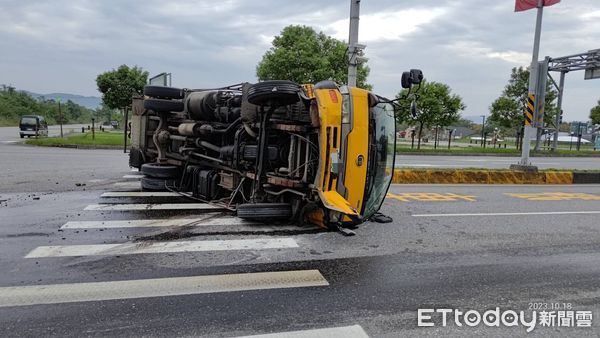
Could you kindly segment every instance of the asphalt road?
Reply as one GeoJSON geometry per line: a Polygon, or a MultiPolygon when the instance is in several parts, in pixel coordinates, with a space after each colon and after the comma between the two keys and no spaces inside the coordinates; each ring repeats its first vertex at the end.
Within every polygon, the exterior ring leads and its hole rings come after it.
{"type": "MultiPolygon", "coordinates": [[[[425,336],[526,336],[525,326],[501,327],[442,325],[441,318],[434,317],[435,327],[417,327],[417,309],[440,308],[483,311],[492,309],[523,311],[530,317],[531,307],[541,305],[593,312],[593,327],[555,327],[547,330],[538,323],[533,336],[598,336],[600,309],[600,221],[600,185],[564,186],[393,185],[381,211],[395,220],[387,224],[367,222],[358,228],[355,237],[278,225],[225,224],[229,215],[210,210],[190,211],[152,211],[153,207],[190,202],[172,197],[101,197],[102,193],[131,189],[137,180],[122,177],[131,174],[119,153],[109,153],[96,175],[108,178],[103,185],[78,186],[37,193],[19,191],[12,178],[1,177],[0,201],[0,330],[3,336],[187,336],[228,337],[296,331],[331,336],[358,337],[361,332],[373,337],[425,336]],[[105,210],[95,204],[125,204],[128,209],[132,203],[149,203],[140,210],[105,210]],[[139,220],[160,220],[152,226],[139,227],[139,220]],[[192,222],[181,218],[204,218],[192,222]],[[306,331],[329,328],[334,331],[306,331]],[[10,193],[3,189],[8,181],[10,193]]],[[[62,157],[82,158],[88,153],[64,153],[62,157]]],[[[39,180],[38,176],[23,179],[39,180]]]]}
{"type": "MultiPolygon", "coordinates": [[[[479,168],[508,169],[511,164],[517,164],[521,158],[517,157],[483,156],[439,156],[417,155],[409,155],[403,154],[396,157],[396,167],[406,167],[430,169],[441,168],[479,168]]],[[[600,169],[600,157],[530,157],[531,163],[541,169],[567,169],[596,170],[600,169]]]]}
{"type": "Polygon", "coordinates": [[[94,150],[42,147],[29,146],[18,144],[0,144],[0,152],[2,159],[0,163],[0,193],[15,192],[34,192],[67,191],[75,189],[88,189],[92,187],[102,187],[110,184],[121,177],[120,173],[128,169],[128,154],[124,154],[121,150],[94,150]]]}
{"type": "MultiPolygon", "coordinates": [[[[19,127],[0,127],[0,144],[4,143],[4,144],[17,142],[21,140],[19,134],[19,127]]],[[[88,124],[70,124],[68,125],[63,125],[63,134],[80,131],[82,126],[87,128],[88,124]]],[[[48,137],[60,136],[60,125],[50,125],[48,129],[48,137]]]]}

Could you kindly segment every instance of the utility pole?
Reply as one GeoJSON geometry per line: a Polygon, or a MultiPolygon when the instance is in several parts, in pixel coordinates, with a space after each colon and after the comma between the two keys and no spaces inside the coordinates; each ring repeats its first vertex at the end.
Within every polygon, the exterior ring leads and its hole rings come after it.
{"type": "Polygon", "coordinates": [[[482,142],[482,146],[485,146],[485,115],[481,115],[482,119],[483,117],[482,127],[481,136],[482,142]]]}
{"type": "Polygon", "coordinates": [[[355,87],[357,82],[357,78],[358,58],[360,50],[358,43],[359,16],[360,8],[360,0],[351,0],[350,11],[349,35],[348,46],[348,57],[349,61],[348,70],[348,86],[355,87]]]}
{"type": "Polygon", "coordinates": [[[61,103],[60,105],[61,98],[58,98],[58,108],[59,112],[60,130],[60,137],[63,138],[63,120],[61,108],[61,103]]]}
{"type": "Polygon", "coordinates": [[[537,15],[533,51],[530,72],[528,92],[528,103],[525,112],[525,124],[521,158],[519,164],[515,166],[511,164],[511,169],[537,170],[537,167],[532,166],[529,158],[530,152],[530,144],[532,136],[536,134],[536,126],[537,122],[534,118],[535,105],[535,99],[538,77],[538,65],[539,51],[541,36],[542,20],[543,16],[544,0],[537,0],[537,15]]]}

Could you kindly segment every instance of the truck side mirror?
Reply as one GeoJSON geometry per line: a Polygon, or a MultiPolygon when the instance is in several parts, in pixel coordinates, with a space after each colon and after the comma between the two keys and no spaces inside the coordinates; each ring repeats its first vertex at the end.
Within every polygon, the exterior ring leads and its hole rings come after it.
{"type": "Polygon", "coordinates": [[[411,103],[410,108],[410,112],[413,119],[416,119],[418,115],[418,111],[417,104],[415,100],[414,99],[411,103]]]}
{"type": "Polygon", "coordinates": [[[409,89],[413,85],[418,85],[422,82],[424,77],[422,71],[418,69],[413,69],[407,72],[403,72],[402,76],[401,81],[402,88],[409,89]]]}
{"type": "Polygon", "coordinates": [[[412,86],[411,77],[411,73],[409,72],[403,72],[402,75],[401,80],[401,84],[402,88],[407,89],[408,89],[412,86]]]}
{"type": "Polygon", "coordinates": [[[417,69],[411,69],[410,72],[410,76],[412,84],[420,84],[424,78],[423,73],[421,70],[417,69]]]}

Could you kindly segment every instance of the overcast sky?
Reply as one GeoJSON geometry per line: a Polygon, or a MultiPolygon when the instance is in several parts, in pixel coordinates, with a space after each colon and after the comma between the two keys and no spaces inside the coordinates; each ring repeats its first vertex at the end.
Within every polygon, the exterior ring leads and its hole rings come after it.
{"type": "MultiPolygon", "coordinates": [[[[62,92],[100,96],[94,83],[97,74],[124,64],[141,66],[152,74],[170,71],[173,75],[173,85],[183,87],[211,87],[255,80],[255,67],[275,36],[286,26],[292,24],[310,25],[340,39],[347,40],[349,0],[331,0],[327,1],[243,0],[188,1],[184,0],[106,1],[66,0],[41,1],[35,0],[0,0],[0,84],[10,84],[18,88],[40,93],[62,92]]],[[[530,64],[536,10],[514,13],[514,0],[362,0],[359,42],[367,45],[366,54],[371,71],[369,79],[376,93],[390,97],[399,92],[401,71],[421,67],[427,79],[449,84],[455,92],[463,97],[467,107],[464,116],[487,114],[490,103],[499,96],[508,79],[512,67],[530,64]]],[[[600,48],[600,0],[563,0],[560,4],[546,8],[540,56],[563,56],[600,48]]],[[[590,110],[600,98],[600,80],[583,81],[583,72],[568,73],[564,104],[565,120],[587,120],[590,110]]]]}

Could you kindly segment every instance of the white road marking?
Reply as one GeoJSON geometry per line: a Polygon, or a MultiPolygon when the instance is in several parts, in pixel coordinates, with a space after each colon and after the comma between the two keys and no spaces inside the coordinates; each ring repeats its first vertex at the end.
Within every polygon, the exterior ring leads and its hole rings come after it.
{"type": "Polygon", "coordinates": [[[90,211],[125,211],[148,210],[204,210],[221,209],[219,207],[204,203],[176,203],[154,204],[147,204],[95,204],[89,205],[83,210],[90,211]]]}
{"type": "Polygon", "coordinates": [[[126,179],[140,179],[145,176],[143,175],[124,175],[123,178],[126,179]]]}
{"type": "Polygon", "coordinates": [[[122,188],[141,188],[141,186],[140,182],[117,182],[113,184],[115,185],[114,186],[122,188]]]}
{"type": "Polygon", "coordinates": [[[213,226],[244,225],[252,225],[257,223],[245,221],[236,217],[217,217],[213,218],[188,218],[166,219],[140,220],[127,220],[105,221],[73,221],[65,223],[60,229],[85,229],[108,228],[129,228],[152,227],[159,227],[192,226],[198,227],[203,226],[213,226]]]}
{"type": "Polygon", "coordinates": [[[26,258],[59,257],[86,256],[117,255],[161,253],[194,252],[217,251],[254,250],[290,248],[298,248],[297,242],[291,238],[260,238],[258,239],[230,240],[183,241],[159,242],[141,242],[117,244],[70,245],[58,246],[41,246],[34,249],[24,257],[26,258]]]}
{"type": "Polygon", "coordinates": [[[90,179],[92,180],[88,180],[88,182],[93,183],[98,183],[107,181],[109,179],[90,179]]]}
{"type": "Polygon", "coordinates": [[[116,192],[106,192],[101,195],[102,198],[117,197],[181,197],[183,196],[175,192],[154,192],[150,191],[140,192],[135,192],[120,191],[116,192]]]}
{"type": "Polygon", "coordinates": [[[367,338],[369,337],[360,325],[331,328],[317,329],[298,331],[282,332],[270,334],[245,336],[237,338],[318,338],[322,337],[333,338],[367,338]]]}
{"type": "Polygon", "coordinates": [[[0,287],[0,307],[37,305],[38,304],[50,304],[127,299],[172,296],[253,290],[327,286],[330,285],[318,270],[293,270],[289,271],[249,273],[166,278],[99,282],[24,286],[10,287],[0,287]]]}
{"type": "Polygon", "coordinates": [[[411,215],[414,217],[456,217],[479,216],[515,216],[538,215],[561,215],[584,214],[600,214],[600,211],[566,211],[562,212],[525,212],[503,213],[468,213],[446,214],[419,214],[411,215]]]}

